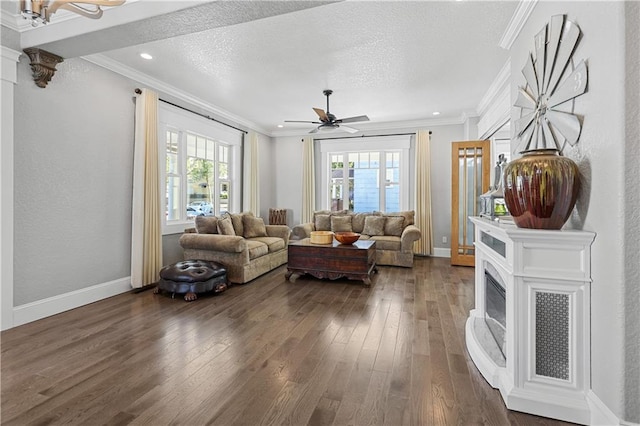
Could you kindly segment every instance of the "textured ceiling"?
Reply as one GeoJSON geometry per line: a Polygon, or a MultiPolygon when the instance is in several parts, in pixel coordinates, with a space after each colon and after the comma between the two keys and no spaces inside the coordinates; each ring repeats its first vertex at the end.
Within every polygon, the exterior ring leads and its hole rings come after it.
{"type": "Polygon", "coordinates": [[[212,2],[219,10],[203,15],[188,35],[175,35],[176,30],[190,26],[190,20],[178,15],[167,15],[138,29],[121,27],[118,47],[126,40],[156,40],[102,52],[109,59],[136,70],[255,125],[269,134],[277,134],[296,129],[300,134],[313,127],[309,125],[289,124],[282,130],[275,126],[286,120],[313,120],[317,118],[311,107],[327,108],[322,90],[333,89],[330,111],[339,117],[367,114],[372,122],[352,125],[361,129],[390,122],[432,119],[432,111],[441,111],[439,119],[452,121],[475,111],[481,99],[508,58],[508,52],[500,48],[498,44],[517,6],[516,1],[421,1],[417,2],[399,1],[380,2],[350,1],[321,5],[309,3],[309,8],[299,10],[282,8],[288,2],[212,2]],[[148,52],[155,58],[150,61],[140,59],[140,52],[148,52]],[[248,6],[265,9],[248,17],[248,6]],[[170,38],[158,40],[157,33],[163,29],[170,38]]]}

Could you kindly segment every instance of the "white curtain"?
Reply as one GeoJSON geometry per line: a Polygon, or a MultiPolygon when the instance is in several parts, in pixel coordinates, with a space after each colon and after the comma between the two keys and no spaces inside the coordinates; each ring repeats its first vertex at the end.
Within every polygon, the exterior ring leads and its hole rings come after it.
{"type": "Polygon", "coordinates": [[[430,166],[430,138],[429,131],[425,130],[419,130],[416,136],[416,153],[415,160],[416,182],[415,211],[416,215],[415,224],[421,230],[422,238],[415,242],[414,251],[416,254],[429,255],[433,254],[432,223],[431,198],[430,166]]]}
{"type": "Polygon", "coordinates": [[[303,141],[302,181],[302,208],[301,223],[307,223],[313,221],[313,213],[315,209],[315,173],[314,150],[314,142],[312,137],[305,137],[303,141]]]}
{"type": "Polygon", "coordinates": [[[243,210],[252,212],[255,216],[260,216],[259,181],[259,171],[258,136],[256,132],[251,131],[247,136],[248,141],[245,146],[244,155],[244,162],[245,176],[243,180],[244,184],[244,203],[243,210]]]}
{"type": "Polygon", "coordinates": [[[131,287],[138,288],[155,283],[159,280],[159,272],[162,267],[161,198],[158,151],[158,94],[147,89],[142,89],[142,93],[137,96],[135,112],[135,128],[133,180],[132,215],[131,287]]]}

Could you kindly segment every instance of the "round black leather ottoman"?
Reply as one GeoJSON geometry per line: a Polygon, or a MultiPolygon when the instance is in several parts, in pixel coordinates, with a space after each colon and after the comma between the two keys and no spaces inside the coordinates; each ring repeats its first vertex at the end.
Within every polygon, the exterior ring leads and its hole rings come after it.
{"type": "Polygon", "coordinates": [[[212,292],[219,293],[224,291],[228,288],[226,270],[224,266],[215,262],[200,260],[186,260],[162,268],[160,272],[160,279],[154,293],[164,291],[172,293],[185,293],[184,299],[188,301],[196,300],[198,293],[212,292]]]}

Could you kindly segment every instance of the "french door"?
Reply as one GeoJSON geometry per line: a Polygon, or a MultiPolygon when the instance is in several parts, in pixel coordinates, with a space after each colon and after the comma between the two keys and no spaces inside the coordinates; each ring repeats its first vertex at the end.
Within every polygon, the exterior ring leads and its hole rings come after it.
{"type": "Polygon", "coordinates": [[[452,142],[452,176],[451,261],[451,265],[470,266],[475,266],[474,230],[472,222],[467,217],[472,216],[478,216],[480,212],[480,196],[489,190],[490,182],[490,140],[472,141],[452,142]]]}

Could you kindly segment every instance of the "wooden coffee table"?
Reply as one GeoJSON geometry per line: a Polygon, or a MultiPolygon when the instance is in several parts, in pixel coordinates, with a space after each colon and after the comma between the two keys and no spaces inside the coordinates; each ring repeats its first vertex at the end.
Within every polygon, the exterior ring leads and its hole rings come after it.
{"type": "Polygon", "coordinates": [[[290,242],[288,249],[288,261],[286,278],[293,283],[300,275],[309,274],[317,278],[324,278],[335,279],[343,277],[355,280],[362,280],[366,286],[371,286],[371,275],[377,271],[375,261],[376,257],[375,240],[359,240],[350,245],[343,245],[334,240],[332,244],[312,244],[309,239],[290,242]]]}

